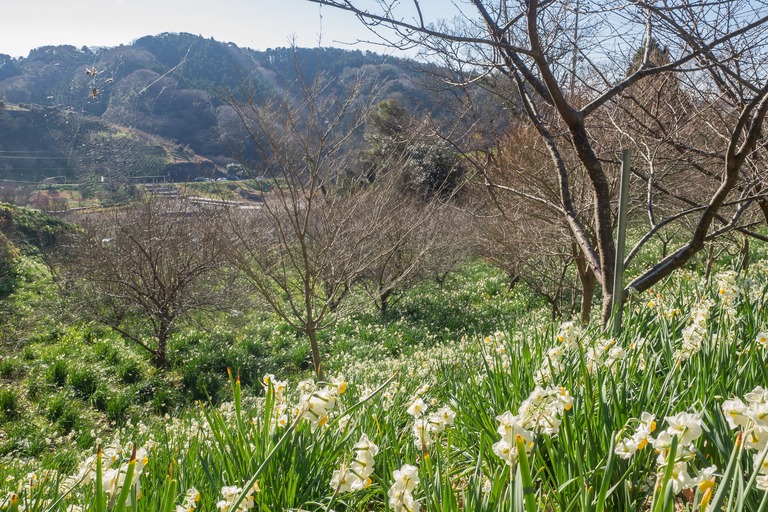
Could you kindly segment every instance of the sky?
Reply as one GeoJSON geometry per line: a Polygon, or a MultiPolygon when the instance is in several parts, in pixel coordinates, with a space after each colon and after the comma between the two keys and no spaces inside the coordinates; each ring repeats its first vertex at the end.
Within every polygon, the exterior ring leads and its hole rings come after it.
{"type": "MultiPolygon", "coordinates": [[[[113,46],[128,44],[142,36],[159,34],[165,32],[186,32],[259,50],[289,45],[294,36],[299,47],[329,46],[386,52],[384,48],[366,44],[348,45],[358,40],[371,40],[375,38],[353,15],[302,0],[4,0],[0,5],[0,53],[16,57],[26,57],[31,49],[48,45],[72,45],[78,47],[113,46]]],[[[452,0],[423,0],[424,8],[436,17],[447,8],[451,9],[452,0]]]]}

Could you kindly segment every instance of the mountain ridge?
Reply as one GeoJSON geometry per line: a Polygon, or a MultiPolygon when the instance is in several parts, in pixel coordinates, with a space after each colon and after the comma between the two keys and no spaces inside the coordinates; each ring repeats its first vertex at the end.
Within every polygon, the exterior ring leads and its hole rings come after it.
{"type": "MultiPolygon", "coordinates": [[[[77,48],[70,45],[46,46],[32,50],[26,58],[15,59],[0,53],[0,135],[0,179],[43,179],[57,174],[62,167],[38,165],[35,173],[24,172],[23,160],[12,156],[35,156],[14,151],[56,151],[55,157],[68,158],[64,175],[73,179],[91,173],[137,176],[159,172],[156,166],[141,170],[141,160],[152,159],[153,147],[165,148],[154,155],[167,166],[174,161],[212,162],[221,167],[233,162],[259,159],[255,149],[241,143],[245,139],[239,118],[228,101],[244,101],[247,97],[261,104],[276,96],[290,97],[299,77],[310,83],[322,74],[342,81],[363,78],[366,88],[379,87],[381,100],[395,99],[414,114],[449,117],[454,113],[441,106],[434,92],[418,85],[430,73],[440,71],[433,65],[427,74],[424,66],[413,61],[356,50],[329,48],[278,48],[258,51],[185,33],[166,33],[137,39],[129,45],[105,48],[77,48]],[[118,170],[100,168],[87,158],[88,151],[114,167],[119,157],[108,143],[110,138],[121,139],[123,159],[132,161],[118,170]],[[40,127],[24,132],[24,126],[32,126],[39,121],[40,127]],[[102,142],[98,150],[92,145],[95,138],[102,142]],[[155,138],[154,142],[141,145],[137,142],[155,138]],[[80,129],[67,130],[76,124],[80,129]]],[[[341,92],[330,87],[328,94],[341,92]]]]}

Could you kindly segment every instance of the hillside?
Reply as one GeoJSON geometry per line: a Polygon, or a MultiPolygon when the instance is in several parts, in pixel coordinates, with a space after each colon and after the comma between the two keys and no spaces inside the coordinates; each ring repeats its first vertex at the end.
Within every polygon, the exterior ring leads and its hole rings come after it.
{"type": "Polygon", "coordinates": [[[197,157],[192,151],[159,136],[76,112],[70,108],[45,107],[34,104],[24,104],[24,106],[6,107],[5,111],[0,113],[0,180],[11,180],[25,182],[39,182],[47,179],[68,182],[78,182],[83,175],[95,175],[111,181],[134,177],[165,174],[170,165],[177,162],[187,162],[201,164],[204,159],[197,157]]]}
{"type": "MultiPolygon", "coordinates": [[[[15,59],[0,54],[0,180],[34,181],[61,175],[72,182],[85,173],[121,177],[163,174],[168,163],[210,160],[221,166],[236,160],[259,159],[256,150],[247,144],[238,116],[228,102],[249,98],[260,104],[273,97],[295,97],[298,73],[309,83],[321,73],[345,82],[362,76],[364,90],[380,89],[380,99],[394,98],[411,112],[445,118],[454,115],[440,104],[439,96],[423,86],[424,74],[414,62],[363,52],[328,48],[251,50],[188,34],[164,34],[138,39],[133,44],[110,48],[78,49],[72,46],[47,46],[32,51],[27,58],[15,59]]],[[[322,90],[328,96],[341,93],[339,84],[322,90]]]]}

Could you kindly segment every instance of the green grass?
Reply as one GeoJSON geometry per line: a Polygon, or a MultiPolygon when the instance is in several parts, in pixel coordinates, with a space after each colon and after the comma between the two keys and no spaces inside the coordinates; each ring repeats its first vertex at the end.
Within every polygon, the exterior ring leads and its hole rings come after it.
{"type": "Polygon", "coordinates": [[[71,505],[93,510],[120,510],[121,501],[139,488],[128,485],[107,492],[92,475],[118,469],[137,472],[142,496],[125,510],[175,510],[191,487],[200,493],[195,511],[216,511],[221,500],[253,502],[254,510],[391,510],[389,490],[395,486],[394,472],[409,464],[417,468],[419,483],[407,492],[427,511],[523,511],[700,510],[713,503],[725,510],[764,511],[765,497],[753,465],[761,450],[738,440],[721,408],[726,400],[740,398],[768,382],[768,348],[756,339],[768,328],[766,301],[768,264],[764,258],[737,277],[740,293],[730,301],[720,291],[715,276],[707,283],[695,272],[680,273],[650,293],[629,297],[622,334],[610,340],[595,326],[565,330],[526,288],[506,289],[504,276],[482,264],[468,265],[441,287],[425,282],[406,296],[385,319],[363,306],[344,316],[321,338],[328,376],[343,376],[347,386],[301,382],[312,374],[307,342],[270,316],[222,317],[209,329],[184,329],[171,340],[171,371],[159,375],[140,354],[107,330],[75,325],[27,343],[23,354],[4,363],[3,379],[28,392],[0,398],[0,409],[8,410],[0,427],[0,505],[10,507],[14,492],[29,510],[66,510],[71,505]],[[363,433],[378,447],[369,484],[350,492],[332,487],[333,472],[350,467],[363,433]],[[407,411],[418,397],[426,404],[426,418],[445,405],[455,412],[454,425],[429,431],[430,441],[414,436],[420,422],[407,411]],[[690,443],[661,443],[679,413],[691,413],[701,424],[701,434],[690,443]],[[654,415],[656,426],[647,436],[652,442],[624,459],[616,449],[636,432],[644,412],[654,415]],[[498,417],[508,412],[520,422],[519,438],[510,437],[508,446],[517,452],[513,465],[502,460],[498,417]],[[692,311],[710,303],[692,339],[692,311]],[[715,485],[692,480],[715,465],[715,485]],[[659,463],[653,443],[676,464],[659,463]],[[554,403],[533,415],[530,403],[554,403]],[[271,387],[262,385],[265,374],[273,374],[271,387]],[[100,467],[96,464],[99,443],[103,449],[100,467]],[[679,476],[683,461],[690,479],[679,476]],[[681,492],[676,481],[692,487],[681,492]],[[131,463],[135,445],[139,458],[131,463]]]}

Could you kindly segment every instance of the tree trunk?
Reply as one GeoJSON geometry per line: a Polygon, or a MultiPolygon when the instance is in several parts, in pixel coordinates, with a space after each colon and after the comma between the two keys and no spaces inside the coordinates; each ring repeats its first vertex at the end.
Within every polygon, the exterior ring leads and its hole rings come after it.
{"type": "Polygon", "coordinates": [[[559,295],[556,295],[551,301],[552,308],[552,312],[551,316],[552,322],[556,322],[558,318],[561,318],[561,309],[559,304],[560,300],[559,295]]]}
{"type": "Polygon", "coordinates": [[[766,223],[768,223],[768,200],[763,199],[758,201],[757,202],[764,216],[766,223]]]}
{"type": "Polygon", "coordinates": [[[381,316],[384,317],[387,315],[389,308],[389,299],[392,293],[392,290],[387,290],[379,294],[379,307],[381,316]]]}
{"type": "Polygon", "coordinates": [[[310,341],[311,350],[314,370],[318,381],[324,380],[321,364],[321,359],[317,337],[317,331],[316,326],[310,323],[306,327],[305,331],[310,341]]]}
{"type": "Polygon", "coordinates": [[[595,289],[597,282],[594,274],[588,267],[586,274],[579,276],[582,288],[580,318],[582,324],[586,325],[590,322],[591,310],[595,289]]]}
{"type": "Polygon", "coordinates": [[[715,258],[714,251],[715,253],[715,248],[714,243],[710,242],[706,265],[705,270],[705,282],[709,282],[715,258]]]}
{"type": "Polygon", "coordinates": [[[157,339],[158,341],[157,348],[153,354],[155,366],[160,369],[166,368],[167,364],[167,343],[170,333],[170,321],[166,319],[161,319],[160,322],[157,333],[157,339]]]}
{"type": "Polygon", "coordinates": [[[616,250],[613,235],[613,222],[611,212],[611,200],[609,184],[601,163],[594,152],[587,132],[582,119],[570,119],[569,128],[574,148],[583,167],[589,176],[593,193],[593,209],[597,250],[599,257],[600,268],[593,271],[602,289],[603,294],[602,313],[601,317],[604,326],[608,324],[611,314],[614,296],[613,283],[616,250]]]}
{"type": "Polygon", "coordinates": [[[572,244],[572,250],[582,290],[581,297],[580,321],[585,325],[589,323],[591,316],[591,311],[594,294],[597,281],[595,274],[587,262],[583,254],[576,243],[572,244]]]}
{"type": "Polygon", "coordinates": [[[326,295],[328,298],[328,306],[329,310],[333,313],[337,312],[341,303],[347,295],[349,291],[349,284],[345,283],[339,288],[341,289],[334,292],[333,288],[326,283],[324,286],[326,295]]]}
{"type": "Polygon", "coordinates": [[[750,261],[750,246],[749,237],[745,234],[743,238],[743,243],[740,249],[741,258],[739,271],[744,272],[748,269],[750,261]]]}
{"type": "Polygon", "coordinates": [[[440,289],[443,289],[446,281],[449,275],[452,271],[453,270],[449,270],[447,271],[439,274],[435,279],[440,289]]]}

